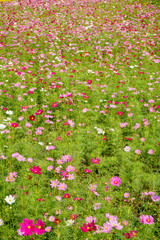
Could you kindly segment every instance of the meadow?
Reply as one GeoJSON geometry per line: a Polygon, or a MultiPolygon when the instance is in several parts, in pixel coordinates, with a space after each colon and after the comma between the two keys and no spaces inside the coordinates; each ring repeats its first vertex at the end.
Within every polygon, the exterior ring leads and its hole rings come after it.
{"type": "Polygon", "coordinates": [[[73,0],[57,1],[53,0],[39,1],[28,0],[28,1],[0,1],[0,145],[0,239],[7,240],[121,240],[129,239],[142,240],[160,239],[160,121],[160,55],[159,51],[160,31],[160,11],[158,1],[104,0],[73,0]]]}

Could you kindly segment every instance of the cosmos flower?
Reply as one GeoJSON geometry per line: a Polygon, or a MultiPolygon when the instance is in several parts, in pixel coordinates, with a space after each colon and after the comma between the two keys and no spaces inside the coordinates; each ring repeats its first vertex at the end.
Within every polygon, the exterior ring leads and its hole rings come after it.
{"type": "Polygon", "coordinates": [[[115,176],[116,177],[112,177],[110,180],[111,185],[114,185],[119,187],[121,183],[121,179],[119,177],[115,176]]]}
{"type": "Polygon", "coordinates": [[[43,222],[39,219],[38,219],[35,225],[35,226],[39,227],[34,229],[36,230],[34,231],[37,235],[41,235],[45,233],[45,228],[44,230],[45,223],[43,222]]]}
{"type": "Polygon", "coordinates": [[[38,165],[37,167],[35,166],[34,165],[32,170],[30,167],[30,171],[35,174],[43,174],[39,171],[41,171],[41,169],[38,165]]]}
{"type": "Polygon", "coordinates": [[[21,232],[24,232],[24,236],[30,235],[34,234],[32,233],[35,232],[36,228],[34,224],[33,225],[33,220],[31,219],[32,220],[25,218],[24,221],[24,223],[20,223],[21,229],[20,227],[21,232]]]}
{"type": "Polygon", "coordinates": [[[7,196],[6,196],[5,200],[9,205],[10,203],[10,205],[16,201],[16,199],[11,195],[7,196]]]}

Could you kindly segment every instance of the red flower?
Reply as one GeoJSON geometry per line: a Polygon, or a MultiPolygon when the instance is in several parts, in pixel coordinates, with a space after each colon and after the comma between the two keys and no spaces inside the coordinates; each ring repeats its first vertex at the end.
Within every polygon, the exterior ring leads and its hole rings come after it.
{"type": "Polygon", "coordinates": [[[59,219],[55,219],[55,221],[54,221],[56,225],[60,223],[61,221],[59,219]]]}
{"type": "Polygon", "coordinates": [[[77,218],[77,215],[70,214],[70,218],[74,220],[77,218]]]}
{"type": "Polygon", "coordinates": [[[88,225],[84,224],[83,223],[84,227],[81,227],[81,229],[83,232],[94,231],[92,230],[96,231],[96,226],[94,225],[94,221],[93,219],[92,223],[88,223],[88,225]]]}
{"type": "Polygon", "coordinates": [[[124,236],[128,239],[132,238],[131,237],[130,233],[125,233],[124,236]]]}
{"type": "Polygon", "coordinates": [[[32,121],[35,121],[35,119],[34,115],[32,115],[28,118],[32,121]]]}
{"type": "Polygon", "coordinates": [[[16,127],[20,126],[16,123],[12,123],[12,127],[16,128],[16,127]]]}
{"type": "Polygon", "coordinates": [[[33,169],[30,168],[31,171],[35,174],[43,174],[39,171],[41,171],[41,167],[40,169],[39,166],[35,167],[37,166],[33,166],[33,169]]]}
{"type": "Polygon", "coordinates": [[[43,222],[39,219],[38,219],[36,224],[34,225],[39,227],[37,228],[36,228],[34,232],[38,235],[41,235],[45,233],[45,228],[44,230],[45,223],[43,222]]]}
{"type": "Polygon", "coordinates": [[[70,195],[68,194],[64,194],[64,196],[62,197],[66,198],[70,198],[70,195]]]}

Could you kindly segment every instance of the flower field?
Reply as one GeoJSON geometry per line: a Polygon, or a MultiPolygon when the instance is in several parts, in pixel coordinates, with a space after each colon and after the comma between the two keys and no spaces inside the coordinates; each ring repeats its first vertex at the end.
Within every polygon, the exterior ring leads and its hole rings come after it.
{"type": "Polygon", "coordinates": [[[111,0],[53,0],[39,1],[28,0],[24,1],[0,1],[0,149],[0,239],[35,240],[119,240],[131,239],[144,240],[160,239],[160,107],[160,12],[159,5],[153,1],[111,0]]]}

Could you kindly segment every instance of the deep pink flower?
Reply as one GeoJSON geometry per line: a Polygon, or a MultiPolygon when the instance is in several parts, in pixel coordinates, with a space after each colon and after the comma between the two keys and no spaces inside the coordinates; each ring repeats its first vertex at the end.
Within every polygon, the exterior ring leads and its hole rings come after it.
{"type": "Polygon", "coordinates": [[[35,224],[38,228],[35,229],[35,233],[38,235],[41,235],[45,233],[45,228],[44,230],[45,223],[43,222],[39,219],[38,219],[36,224],[35,224]]]}
{"type": "Polygon", "coordinates": [[[131,237],[130,233],[125,233],[124,236],[128,239],[132,238],[131,237]]]}
{"type": "Polygon", "coordinates": [[[83,232],[94,231],[92,230],[96,231],[96,226],[94,225],[94,221],[93,219],[92,223],[90,223],[86,224],[88,225],[84,224],[83,223],[84,227],[81,227],[81,229],[83,232]]]}
{"type": "Polygon", "coordinates": [[[56,101],[54,104],[54,101],[51,106],[51,107],[56,108],[58,105],[56,101]]]}
{"type": "Polygon", "coordinates": [[[85,173],[90,173],[92,171],[87,168],[83,171],[85,171],[85,173]]]}
{"type": "Polygon", "coordinates": [[[34,114],[36,115],[39,115],[43,113],[43,110],[41,108],[40,110],[36,110],[38,111],[34,114]]]}
{"type": "Polygon", "coordinates": [[[98,163],[99,164],[101,160],[98,158],[96,156],[94,160],[93,157],[91,161],[94,163],[98,163]]]}
{"type": "Polygon", "coordinates": [[[68,194],[64,194],[63,198],[70,198],[70,195],[68,194]]]}
{"type": "Polygon", "coordinates": [[[16,128],[16,127],[20,126],[16,123],[12,123],[12,127],[16,128]]]}
{"type": "Polygon", "coordinates": [[[33,166],[33,169],[30,168],[31,171],[35,174],[43,174],[39,171],[41,171],[41,168],[39,166],[35,167],[37,166],[33,166]]]}
{"type": "Polygon", "coordinates": [[[123,112],[118,112],[118,115],[121,115],[119,116],[123,115],[123,112]]]}
{"type": "Polygon", "coordinates": [[[24,236],[31,235],[32,235],[33,231],[34,233],[36,228],[34,224],[33,225],[33,220],[32,219],[30,220],[26,218],[24,219],[24,223],[20,223],[21,229],[20,227],[21,232],[24,232],[24,236]]]}

